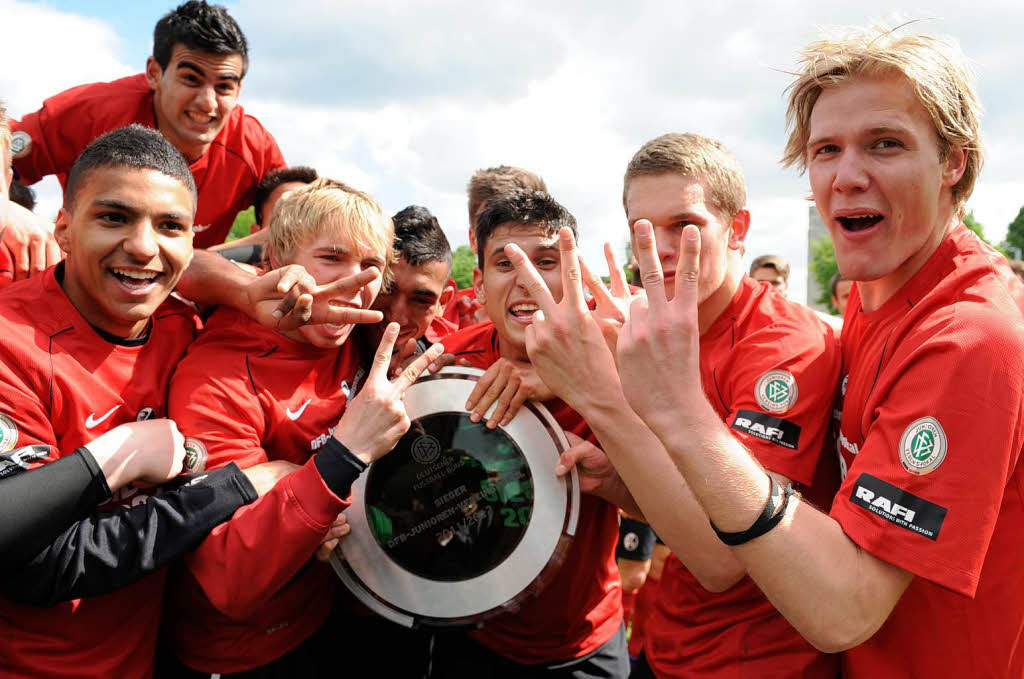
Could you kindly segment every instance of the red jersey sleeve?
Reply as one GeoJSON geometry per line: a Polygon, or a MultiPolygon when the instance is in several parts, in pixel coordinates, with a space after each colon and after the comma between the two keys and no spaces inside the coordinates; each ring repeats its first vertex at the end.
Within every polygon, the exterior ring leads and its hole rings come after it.
{"type": "Polygon", "coordinates": [[[94,137],[88,127],[92,122],[92,113],[89,109],[90,98],[82,96],[92,85],[82,85],[57,94],[44,101],[42,108],[26,115],[20,120],[11,120],[12,133],[21,133],[15,147],[23,149],[14,153],[13,165],[21,181],[31,185],[48,175],[67,175],[82,148],[94,137]],[[82,137],[89,137],[83,144],[82,137]]]}
{"type": "Polygon", "coordinates": [[[14,368],[29,367],[33,364],[17,351],[7,351],[8,346],[0,346],[0,453],[5,453],[17,447],[42,444],[50,447],[50,456],[43,460],[36,460],[24,466],[31,468],[60,457],[60,452],[56,450],[57,437],[52,425],[48,409],[40,399],[37,392],[30,383],[32,376],[14,368]]]}
{"type": "Polygon", "coordinates": [[[960,313],[938,327],[918,328],[898,345],[865,404],[862,424],[866,434],[830,512],[850,538],[873,555],[934,583],[973,597],[1005,493],[1021,491],[1007,487],[1024,443],[1024,341],[1000,318],[960,313]]]}
{"type": "MultiPolygon", "coordinates": [[[[280,481],[260,499],[236,512],[232,519],[216,527],[185,562],[208,599],[222,614],[241,621],[253,615],[294,577],[314,553],[328,528],[347,503],[333,494],[322,479],[313,459],[280,481]]],[[[233,461],[244,469],[269,460],[260,443],[264,434],[263,407],[249,382],[243,352],[218,351],[216,346],[200,345],[183,360],[172,381],[169,409],[185,436],[196,438],[207,447],[207,468],[217,468],[233,461]]]]}
{"type": "Polygon", "coordinates": [[[804,485],[811,485],[822,453],[840,368],[840,355],[834,335],[824,325],[787,323],[767,326],[742,338],[730,354],[727,385],[715,385],[716,396],[728,410],[724,422],[732,432],[767,469],[804,485]]]}

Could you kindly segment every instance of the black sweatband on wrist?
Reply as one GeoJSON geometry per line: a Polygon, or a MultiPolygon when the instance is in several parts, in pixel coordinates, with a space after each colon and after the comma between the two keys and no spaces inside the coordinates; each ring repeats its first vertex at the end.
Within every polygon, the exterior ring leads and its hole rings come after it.
{"type": "Polygon", "coordinates": [[[357,457],[335,437],[331,436],[318,452],[315,458],[315,463],[320,474],[326,484],[337,497],[342,498],[349,496],[351,486],[366,469],[368,465],[357,457]]]}
{"type": "Polygon", "coordinates": [[[619,539],[616,551],[616,558],[632,561],[646,561],[651,559],[656,536],[653,529],[646,523],[623,516],[620,521],[619,534],[619,539]]]}
{"type": "Polygon", "coordinates": [[[720,540],[728,546],[738,546],[746,543],[766,533],[775,527],[780,522],[786,511],[790,496],[794,493],[790,485],[783,488],[783,495],[781,507],[776,513],[776,496],[779,486],[773,477],[769,475],[770,487],[769,497],[761,514],[751,527],[744,531],[732,533],[721,531],[711,521],[711,526],[720,540]]]}

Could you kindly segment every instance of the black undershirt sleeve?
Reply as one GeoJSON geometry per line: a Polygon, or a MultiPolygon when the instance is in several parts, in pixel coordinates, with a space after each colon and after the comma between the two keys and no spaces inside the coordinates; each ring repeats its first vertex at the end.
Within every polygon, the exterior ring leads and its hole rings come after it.
{"type": "Polygon", "coordinates": [[[335,438],[331,436],[315,457],[315,463],[325,483],[338,498],[345,498],[350,494],[351,486],[368,466],[358,458],[335,438]]]}
{"type": "Polygon", "coordinates": [[[43,466],[29,471],[23,470],[29,460],[46,458],[49,446],[28,446],[0,455],[0,572],[25,562],[53,541],[73,523],[95,511],[96,506],[109,498],[111,494],[103,474],[89,451],[83,448],[43,466]]]}
{"type": "Polygon", "coordinates": [[[104,594],[128,585],[166,566],[173,560],[195,549],[213,528],[231,517],[238,508],[255,500],[257,496],[255,489],[234,463],[219,469],[183,477],[141,504],[93,513],[72,525],[35,556],[17,568],[5,569],[0,578],[5,597],[19,602],[40,605],[52,605],[61,601],[104,594]]]}

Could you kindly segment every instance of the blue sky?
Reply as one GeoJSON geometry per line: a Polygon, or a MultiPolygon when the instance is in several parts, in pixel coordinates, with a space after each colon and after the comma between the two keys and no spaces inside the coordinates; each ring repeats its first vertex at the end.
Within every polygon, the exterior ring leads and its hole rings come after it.
{"type": "MultiPolygon", "coordinates": [[[[975,63],[986,114],[983,125],[989,159],[969,206],[997,240],[1024,201],[1024,174],[1018,169],[1024,146],[1018,127],[1024,102],[1020,73],[1024,52],[1015,27],[1024,24],[1024,3],[1008,0],[938,1],[921,8],[912,2],[868,0],[854,4],[803,0],[707,3],[613,2],[590,1],[485,3],[456,0],[347,0],[293,0],[287,4],[245,0],[227,4],[250,40],[251,64],[240,102],[276,136],[289,163],[306,164],[372,192],[392,212],[414,202],[436,212],[454,245],[466,242],[465,183],[477,168],[507,163],[536,170],[581,223],[581,246],[589,259],[599,259],[602,241],[625,244],[625,225],[621,205],[621,175],[630,156],[646,140],[668,131],[694,131],[723,140],[745,167],[753,220],[747,256],[779,251],[793,261],[793,296],[802,300],[808,204],[807,178],[777,165],[784,140],[784,70],[795,62],[796,52],[822,25],[863,24],[893,15],[925,19],[924,30],[955,35],[975,63]]],[[[3,38],[12,55],[34,55],[0,71],[0,93],[15,116],[36,109],[44,97],[78,83],[110,79],[141,70],[149,51],[153,24],[172,3],[0,0],[0,25],[19,27],[3,38]]],[[[58,198],[52,184],[41,186],[42,210],[55,210],[58,198]]]]}

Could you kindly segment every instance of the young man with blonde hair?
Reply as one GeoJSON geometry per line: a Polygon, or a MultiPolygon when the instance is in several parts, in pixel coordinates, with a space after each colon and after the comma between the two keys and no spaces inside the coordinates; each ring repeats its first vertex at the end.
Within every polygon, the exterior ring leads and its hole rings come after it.
{"type": "Polygon", "coordinates": [[[819,649],[844,653],[844,677],[1016,677],[1024,674],[1024,572],[1017,557],[1024,523],[1024,472],[1019,462],[1024,439],[1024,291],[1003,259],[962,225],[961,217],[981,165],[977,99],[965,58],[953,40],[873,28],[828,37],[807,47],[790,94],[788,117],[792,129],[784,160],[807,169],[815,202],[834,241],[840,273],[856,282],[843,332],[842,412],[838,446],[845,478],[828,515],[783,490],[718,420],[706,394],[707,376],[702,373],[700,287],[694,283],[715,246],[695,227],[682,228],[674,296],[668,288],[649,236],[637,243],[647,296],[634,300],[617,342],[618,370],[628,402],[663,443],[708,517],[729,543],[734,557],[793,626],[819,649]]]}
{"type": "MultiPolygon", "coordinates": [[[[349,487],[369,463],[388,452],[410,425],[401,397],[425,366],[440,355],[440,346],[431,347],[391,383],[386,374],[399,328],[394,323],[386,329],[368,374],[363,371],[356,343],[348,341],[353,325],[314,324],[283,332],[271,330],[227,308],[212,315],[206,330],[179,365],[171,386],[170,411],[185,432],[205,448],[210,469],[236,462],[242,469],[269,460],[283,460],[300,466],[248,512],[238,512],[189,556],[168,614],[170,643],[183,665],[177,672],[184,677],[259,671],[284,676],[319,676],[333,666],[329,656],[337,640],[323,628],[331,613],[339,581],[324,559],[347,528],[340,514],[348,505],[349,487]]],[[[320,286],[351,276],[360,277],[363,286],[332,298],[331,304],[368,310],[389,274],[393,235],[392,222],[371,197],[336,181],[324,178],[287,194],[278,202],[268,227],[268,261],[273,268],[300,263],[320,286]]]]}
{"type": "MultiPolygon", "coordinates": [[[[624,308],[629,298],[619,269],[610,262],[616,301],[586,269],[582,272],[597,300],[597,318],[583,303],[574,243],[563,234],[560,244],[564,295],[559,305],[540,285],[528,262],[516,250],[510,255],[540,309],[527,333],[528,354],[545,385],[576,409],[591,427],[608,458],[594,448],[581,457],[565,456],[566,467],[574,464],[609,497],[624,484],[656,532],[673,551],[666,562],[644,640],[643,656],[634,667],[634,677],[794,676],[833,679],[837,661],[813,648],[778,612],[714,532],[696,498],[698,490],[684,479],[656,436],[627,404],[612,352],[606,344],[610,307],[624,308]]],[[[832,332],[805,307],[788,301],[743,273],[742,247],[750,225],[744,180],[737,159],[719,142],[693,134],[667,134],[645,143],[631,159],[624,177],[624,205],[635,252],[657,260],[665,270],[674,272],[680,259],[679,234],[692,225],[699,227],[707,244],[707,256],[695,274],[699,290],[699,381],[712,418],[736,444],[748,448],[781,485],[793,485],[827,498],[835,491],[818,475],[839,367],[839,350],[832,332]]],[[[679,422],[688,414],[665,402],[661,407],[679,422]]]]}

